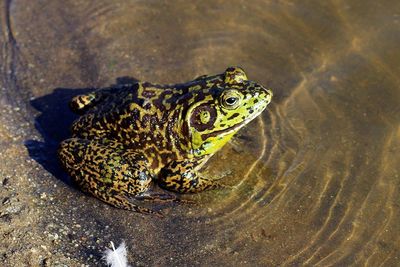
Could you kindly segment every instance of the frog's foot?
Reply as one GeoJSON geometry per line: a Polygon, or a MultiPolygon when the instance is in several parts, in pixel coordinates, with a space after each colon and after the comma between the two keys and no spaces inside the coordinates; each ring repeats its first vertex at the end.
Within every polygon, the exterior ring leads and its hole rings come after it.
{"type": "MultiPolygon", "coordinates": [[[[159,217],[163,217],[162,213],[158,211],[154,211],[154,210],[139,206],[129,201],[129,197],[122,195],[112,195],[110,198],[109,194],[105,194],[101,195],[97,194],[95,196],[106,203],[118,208],[136,212],[140,213],[149,214],[155,215],[159,217]]],[[[94,193],[90,192],[91,193],[94,195],[94,193]]]]}
{"type": "Polygon", "coordinates": [[[226,176],[211,179],[198,176],[198,185],[195,186],[200,189],[200,191],[196,190],[193,192],[198,192],[206,190],[225,189],[229,189],[232,187],[230,186],[220,182],[219,180],[225,177],[226,176]]]}
{"type": "Polygon", "coordinates": [[[196,193],[208,190],[227,188],[227,186],[217,181],[198,176],[189,178],[185,177],[181,175],[174,176],[169,176],[164,179],[159,181],[159,185],[165,189],[180,193],[196,193]]]}
{"type": "Polygon", "coordinates": [[[149,192],[147,192],[140,195],[133,197],[137,200],[146,201],[152,201],[167,202],[171,202],[186,203],[191,204],[195,203],[195,202],[191,200],[187,200],[179,198],[176,196],[171,194],[163,193],[149,192]]]}
{"type": "Polygon", "coordinates": [[[219,189],[220,188],[225,188],[226,186],[216,180],[203,177],[197,173],[196,168],[201,162],[191,161],[176,161],[169,164],[161,170],[158,182],[160,186],[168,190],[180,193],[195,193],[207,190],[219,189]]]}
{"type": "Polygon", "coordinates": [[[217,175],[213,175],[213,180],[217,181],[221,180],[226,177],[232,174],[232,171],[231,170],[227,170],[223,172],[222,172],[217,175]]]}
{"type": "Polygon", "coordinates": [[[174,195],[163,193],[148,192],[135,196],[134,197],[135,200],[146,201],[150,201],[169,202],[173,202],[177,200],[177,197],[174,195]]]}
{"type": "Polygon", "coordinates": [[[217,189],[230,190],[235,188],[235,186],[224,184],[226,183],[221,182],[221,180],[231,175],[232,171],[228,170],[230,171],[227,171],[218,175],[219,176],[213,176],[213,179],[212,179],[216,185],[216,187],[212,189],[217,189]]]}

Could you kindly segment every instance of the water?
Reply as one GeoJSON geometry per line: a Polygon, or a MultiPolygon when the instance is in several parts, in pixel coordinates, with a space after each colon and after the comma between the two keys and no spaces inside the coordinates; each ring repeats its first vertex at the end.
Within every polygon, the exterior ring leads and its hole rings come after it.
{"type": "MultiPolygon", "coordinates": [[[[43,1],[37,2],[3,1],[1,5],[1,60],[0,67],[1,103],[5,110],[1,116],[1,145],[7,153],[1,153],[2,162],[16,161],[1,168],[10,185],[19,193],[35,223],[30,225],[22,214],[13,221],[18,223],[15,229],[28,229],[39,236],[49,229],[49,224],[64,225],[69,229],[65,235],[60,231],[60,239],[51,241],[46,237],[35,242],[28,238],[21,239],[22,244],[33,244],[40,255],[46,255],[40,244],[46,244],[54,256],[47,256],[50,262],[76,259],[77,263],[94,263],[100,260],[100,253],[110,240],[117,242],[124,239],[130,249],[130,261],[136,265],[319,266],[397,266],[400,258],[400,173],[400,49],[400,3],[396,1],[270,1],[106,1],[86,2],[43,1]],[[166,219],[160,219],[116,210],[73,189],[53,158],[56,144],[68,135],[67,127],[73,118],[65,106],[74,89],[114,85],[116,77],[129,76],[150,82],[169,83],[186,81],[202,74],[220,73],[229,65],[241,65],[246,71],[249,78],[273,89],[274,97],[269,109],[247,127],[209,162],[206,171],[211,175],[226,175],[224,182],[235,187],[230,191],[208,192],[186,197],[196,201],[197,205],[170,205],[164,211],[166,219]],[[42,198],[44,193],[52,199],[42,198]]],[[[23,250],[24,245],[6,245],[6,258],[27,259],[35,253],[13,254],[10,250],[23,250]]]]}

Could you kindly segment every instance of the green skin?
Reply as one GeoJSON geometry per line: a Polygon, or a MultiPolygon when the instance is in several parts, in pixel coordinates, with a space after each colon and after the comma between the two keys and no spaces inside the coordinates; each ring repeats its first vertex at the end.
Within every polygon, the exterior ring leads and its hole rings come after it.
{"type": "Polygon", "coordinates": [[[74,97],[70,104],[72,111],[83,115],[72,124],[72,138],[62,141],[58,153],[63,167],[82,190],[116,207],[146,213],[157,213],[132,203],[135,200],[177,200],[174,196],[167,194],[157,194],[148,190],[153,179],[165,189],[179,193],[194,193],[223,186],[214,180],[203,177],[198,171],[210,157],[232,138],[238,130],[260,114],[271,101],[272,92],[258,84],[248,80],[243,70],[237,67],[230,67],[222,74],[211,76],[202,76],[187,83],[172,85],[161,85],[142,82],[97,90],[91,93],[74,97]]]}

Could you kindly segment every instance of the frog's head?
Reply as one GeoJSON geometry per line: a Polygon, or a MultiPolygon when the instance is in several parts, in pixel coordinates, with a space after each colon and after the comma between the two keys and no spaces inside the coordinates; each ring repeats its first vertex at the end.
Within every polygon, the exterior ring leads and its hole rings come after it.
{"type": "Polygon", "coordinates": [[[241,68],[235,67],[230,67],[224,73],[220,75],[218,81],[208,89],[201,91],[205,98],[192,104],[189,109],[186,116],[186,120],[188,124],[191,146],[191,150],[194,156],[200,156],[212,154],[218,150],[229,141],[236,132],[260,114],[267,106],[271,102],[272,95],[271,91],[256,83],[248,80],[246,74],[241,68]]]}

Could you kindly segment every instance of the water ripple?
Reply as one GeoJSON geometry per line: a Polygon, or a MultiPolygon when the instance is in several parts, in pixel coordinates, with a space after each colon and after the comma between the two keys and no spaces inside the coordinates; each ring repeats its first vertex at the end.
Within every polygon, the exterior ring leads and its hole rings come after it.
{"type": "MultiPolygon", "coordinates": [[[[227,265],[276,266],[346,266],[350,265],[385,266],[395,265],[399,257],[400,238],[399,175],[400,129],[400,69],[398,4],[390,0],[383,3],[376,1],[309,1],[298,3],[291,1],[234,1],[228,5],[220,1],[202,1],[197,3],[177,0],[173,4],[161,1],[68,2],[44,1],[21,4],[13,1],[2,1],[1,29],[0,80],[3,94],[0,100],[18,111],[15,116],[26,114],[25,122],[35,131],[29,103],[31,96],[38,97],[51,93],[57,87],[71,87],[109,86],[118,77],[128,75],[138,79],[159,82],[181,82],[199,75],[220,72],[230,65],[241,65],[251,78],[273,89],[274,99],[267,111],[240,132],[237,138],[211,159],[207,171],[213,174],[228,173],[223,180],[234,188],[189,196],[200,204],[194,206],[176,205],[163,222],[147,218],[140,222],[135,215],[115,212],[111,228],[120,236],[129,237],[128,243],[147,262],[136,265],[227,265]],[[394,8],[384,7],[390,3],[394,8]]],[[[102,222],[110,219],[99,205],[85,226],[90,229],[93,218],[102,222]]],[[[17,127],[25,121],[2,118],[10,132],[18,134],[17,127]]],[[[65,203],[64,195],[56,196],[64,209],[70,211],[70,203],[65,203]]],[[[82,216],[81,208],[71,210],[78,217],[82,216]]],[[[68,217],[60,215],[60,220],[70,221],[68,217]]],[[[86,207],[80,200],[75,205],[86,207]]]]}

